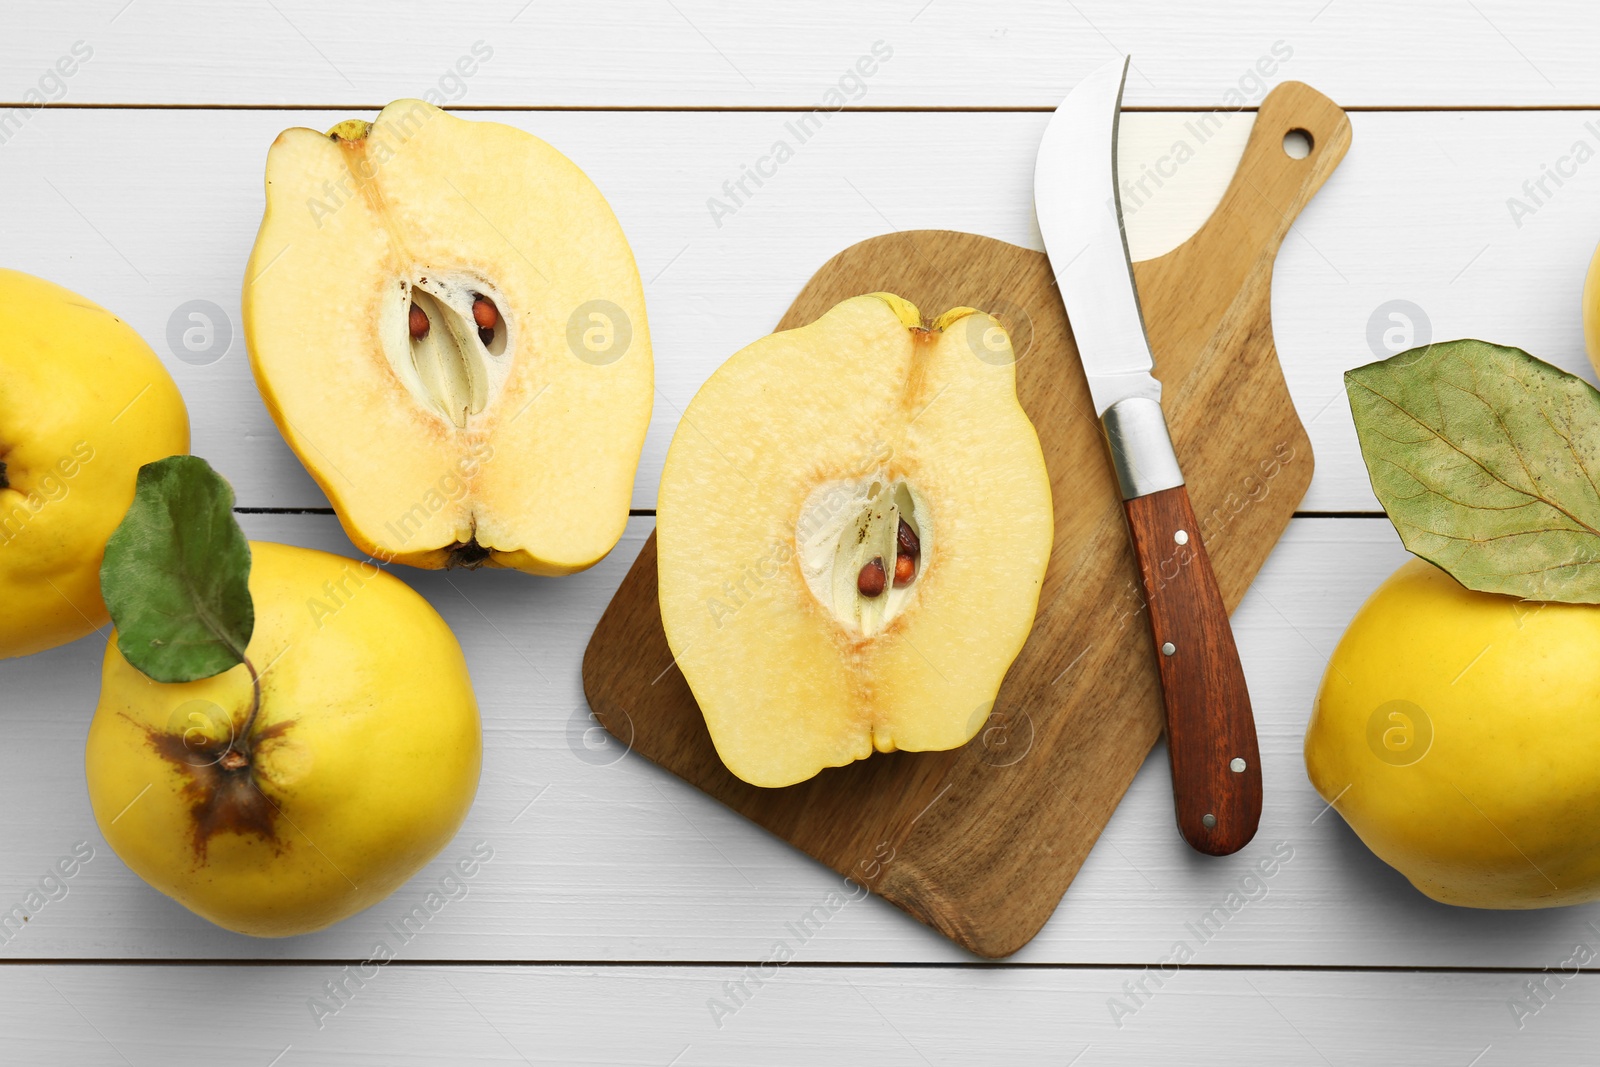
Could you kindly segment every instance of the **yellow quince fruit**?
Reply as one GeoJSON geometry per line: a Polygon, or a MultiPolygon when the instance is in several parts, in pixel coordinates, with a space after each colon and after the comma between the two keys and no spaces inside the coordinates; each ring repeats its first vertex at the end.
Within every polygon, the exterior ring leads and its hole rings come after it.
{"type": "Polygon", "coordinates": [[[241,933],[273,938],[318,930],[379,902],[419,870],[454,836],[474,799],[481,765],[480,719],[460,646],[442,618],[420,595],[373,563],[280,544],[251,542],[248,584],[255,620],[242,663],[212,677],[180,683],[156,682],[127,661],[115,635],[105,653],[101,698],[87,738],[86,771],[94,817],[111,848],[145,881],[216,924],[241,933]]]}
{"type": "Polygon", "coordinates": [[[1600,898],[1600,723],[1595,714],[1600,678],[1600,606],[1534,601],[1468,589],[1431,563],[1416,558],[1395,571],[1360,609],[1335,650],[1318,693],[1303,747],[1308,774],[1318,793],[1340,813],[1368,847],[1431,898],[1448,904],[1495,909],[1523,909],[1582,903],[1600,898]]]}
{"type": "Polygon", "coordinates": [[[58,285],[17,271],[0,269],[0,452],[0,626],[0,658],[30,654],[75,640],[109,621],[99,588],[99,570],[106,542],[132,501],[137,470],[145,463],[189,449],[189,423],[183,400],[161,361],[132,328],[105,309],[58,285]]]}

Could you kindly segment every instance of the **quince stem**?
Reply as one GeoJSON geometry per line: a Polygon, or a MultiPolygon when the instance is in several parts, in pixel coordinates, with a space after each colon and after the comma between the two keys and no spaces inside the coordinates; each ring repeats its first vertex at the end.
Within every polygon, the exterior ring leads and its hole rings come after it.
{"type": "Polygon", "coordinates": [[[223,756],[221,762],[226,769],[236,770],[250,764],[251,758],[250,738],[261,706],[261,691],[260,676],[247,656],[241,656],[242,661],[250,675],[252,687],[252,699],[249,711],[243,726],[236,736],[231,740],[228,751],[223,756]]]}

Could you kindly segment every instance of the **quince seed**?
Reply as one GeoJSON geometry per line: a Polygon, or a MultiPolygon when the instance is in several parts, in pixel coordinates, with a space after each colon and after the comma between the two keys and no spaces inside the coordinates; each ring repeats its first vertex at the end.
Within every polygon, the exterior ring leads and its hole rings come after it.
{"type": "Polygon", "coordinates": [[[498,311],[492,301],[480,294],[476,294],[472,306],[472,316],[480,331],[491,331],[498,325],[499,319],[498,311]]]}
{"type": "Polygon", "coordinates": [[[900,518],[898,523],[897,536],[897,547],[899,555],[908,556],[915,560],[920,554],[920,540],[916,533],[904,519],[900,518]]]}
{"type": "Polygon", "coordinates": [[[875,598],[883,593],[886,583],[886,575],[882,557],[875,557],[862,567],[857,577],[857,588],[861,595],[870,598],[875,598]]]}

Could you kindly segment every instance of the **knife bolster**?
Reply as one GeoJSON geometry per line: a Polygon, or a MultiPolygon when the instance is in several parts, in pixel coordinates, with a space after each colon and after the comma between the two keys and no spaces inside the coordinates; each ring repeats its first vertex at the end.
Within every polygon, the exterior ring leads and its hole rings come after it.
{"type": "Polygon", "coordinates": [[[1128,500],[1183,485],[1183,479],[1160,403],[1148,397],[1131,397],[1111,404],[1101,417],[1101,423],[1123,499],[1128,500]]]}

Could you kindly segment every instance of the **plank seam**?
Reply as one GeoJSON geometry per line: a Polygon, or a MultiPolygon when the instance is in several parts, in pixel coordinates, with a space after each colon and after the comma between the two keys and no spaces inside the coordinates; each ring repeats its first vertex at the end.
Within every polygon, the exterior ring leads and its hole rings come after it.
{"type": "MultiPolygon", "coordinates": [[[[308,104],[304,103],[252,104],[248,103],[56,102],[41,105],[16,100],[0,102],[0,109],[107,110],[324,111],[380,111],[387,103],[308,104]]],[[[567,112],[621,113],[808,113],[818,109],[813,105],[611,105],[531,104],[527,105],[479,105],[443,108],[447,111],[464,113],[567,112]]],[[[1347,113],[1563,112],[1600,111],[1600,103],[1497,105],[1481,104],[1421,105],[1354,105],[1341,107],[1347,113]]],[[[860,105],[831,109],[834,113],[887,114],[916,113],[988,114],[1050,114],[1056,109],[1048,105],[860,105]]],[[[1259,112],[1258,106],[1238,108],[1201,105],[1128,105],[1121,110],[1134,113],[1166,113],[1259,112]]]]}
{"type": "MultiPolygon", "coordinates": [[[[912,970],[1100,971],[1140,970],[1159,965],[1159,961],[1091,963],[974,961],[794,961],[784,964],[785,970],[874,969],[912,970]]],[[[0,970],[10,967],[60,966],[109,967],[329,967],[358,966],[368,961],[366,957],[297,959],[267,958],[45,958],[0,960],[0,970]]],[[[419,969],[450,967],[521,968],[738,968],[759,967],[763,959],[684,960],[593,960],[395,959],[384,964],[388,968],[419,969]]],[[[1296,964],[1188,964],[1182,965],[1184,971],[1239,972],[1454,974],[1541,975],[1551,970],[1546,966],[1387,965],[1296,964]]],[[[1586,976],[1600,977],[1600,967],[1592,966],[1562,971],[1564,977],[1586,976]]]]}
{"type": "MultiPolygon", "coordinates": [[[[237,506],[232,509],[237,514],[280,514],[295,515],[300,514],[331,515],[336,514],[331,507],[263,507],[237,506]]],[[[1387,519],[1386,512],[1379,511],[1295,511],[1292,518],[1321,519],[1387,519]]],[[[655,509],[629,509],[629,517],[655,517],[657,513],[655,509]]]]}

